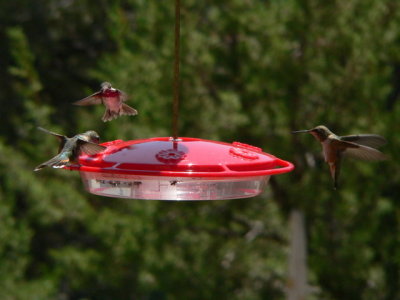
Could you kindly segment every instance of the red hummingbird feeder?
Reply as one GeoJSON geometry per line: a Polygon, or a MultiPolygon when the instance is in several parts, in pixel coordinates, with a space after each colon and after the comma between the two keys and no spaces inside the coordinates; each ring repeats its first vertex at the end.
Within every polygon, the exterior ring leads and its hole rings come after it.
{"type": "Polygon", "coordinates": [[[294,166],[290,163],[263,152],[260,148],[237,142],[231,144],[193,138],[180,138],[176,140],[172,138],[161,137],[147,139],[126,141],[118,140],[101,144],[107,147],[105,151],[93,156],[83,155],[79,157],[79,166],[71,166],[70,169],[79,170],[85,187],[91,193],[111,197],[141,199],[176,200],[214,200],[244,198],[256,196],[262,192],[271,175],[279,174],[291,171],[294,166]]]}
{"type": "Polygon", "coordinates": [[[165,137],[126,141],[119,140],[103,143],[107,148],[101,153],[92,156],[84,154],[79,157],[79,165],[73,165],[66,168],[80,171],[81,177],[86,188],[89,192],[98,195],[121,198],[169,200],[217,200],[253,197],[261,193],[272,175],[279,174],[291,171],[294,167],[291,163],[264,152],[260,148],[237,142],[231,144],[220,142],[186,137],[178,138],[179,74],[180,1],[175,0],[175,43],[173,121],[173,137],[165,137]]]}

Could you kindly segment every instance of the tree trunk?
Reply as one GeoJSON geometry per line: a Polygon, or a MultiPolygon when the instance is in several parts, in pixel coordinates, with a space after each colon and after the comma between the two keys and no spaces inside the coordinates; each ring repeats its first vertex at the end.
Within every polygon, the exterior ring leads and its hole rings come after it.
{"type": "Polygon", "coordinates": [[[287,294],[287,300],[303,300],[307,299],[308,288],[307,281],[306,249],[306,241],[304,217],[303,212],[296,210],[292,210],[290,214],[289,224],[290,228],[290,241],[289,264],[289,272],[287,294]]]}

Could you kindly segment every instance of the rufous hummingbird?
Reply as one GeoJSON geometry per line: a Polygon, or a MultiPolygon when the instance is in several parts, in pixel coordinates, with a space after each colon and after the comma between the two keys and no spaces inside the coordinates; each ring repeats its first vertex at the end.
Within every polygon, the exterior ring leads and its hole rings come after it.
{"type": "Polygon", "coordinates": [[[77,160],[82,151],[87,154],[92,155],[99,153],[107,147],[98,144],[100,139],[98,134],[94,131],[87,131],[69,138],[63,135],[55,133],[40,127],[38,129],[54,136],[59,139],[60,143],[57,155],[51,159],[41,164],[34,169],[34,171],[38,171],[45,167],[61,168],[65,166],[69,165],[73,163],[77,163],[77,160]]]}
{"type": "Polygon", "coordinates": [[[83,106],[101,104],[105,104],[106,110],[102,118],[104,122],[112,120],[120,116],[125,115],[136,115],[138,114],[137,110],[131,107],[124,103],[128,97],[126,93],[118,89],[113,88],[109,82],[103,82],[101,85],[101,90],[85,98],[80,100],[73,103],[75,105],[83,106]]]}
{"type": "Polygon", "coordinates": [[[329,164],[330,170],[334,183],[334,189],[337,189],[338,185],[338,179],[340,171],[341,161],[343,156],[347,156],[368,161],[378,161],[387,159],[387,156],[375,148],[379,147],[387,143],[386,142],[385,138],[379,135],[373,134],[365,134],[342,136],[338,136],[330,131],[326,126],[321,125],[314,128],[307,130],[294,131],[291,133],[310,133],[321,143],[323,150],[325,161],[329,164]]]}

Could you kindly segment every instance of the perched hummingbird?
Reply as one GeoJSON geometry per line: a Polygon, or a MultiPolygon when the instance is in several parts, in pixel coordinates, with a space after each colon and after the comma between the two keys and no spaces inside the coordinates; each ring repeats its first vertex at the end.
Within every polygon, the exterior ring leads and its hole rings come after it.
{"type": "Polygon", "coordinates": [[[89,155],[93,155],[98,153],[102,151],[107,147],[98,145],[99,141],[99,135],[94,131],[88,131],[84,133],[78,134],[71,138],[52,132],[38,126],[38,129],[47,133],[55,136],[59,139],[60,143],[58,153],[55,157],[41,164],[34,169],[34,171],[38,171],[47,166],[55,168],[61,168],[72,163],[77,163],[77,159],[82,151],[89,155]]]}
{"type": "Polygon", "coordinates": [[[381,152],[374,148],[387,144],[385,138],[381,136],[373,134],[366,134],[342,136],[338,136],[331,132],[327,127],[321,125],[314,128],[307,130],[294,131],[291,133],[310,133],[321,143],[323,150],[325,161],[329,164],[330,170],[334,183],[334,189],[336,189],[338,185],[338,176],[339,178],[341,160],[343,156],[347,156],[368,161],[378,161],[387,159],[387,157],[381,152]]]}
{"type": "Polygon", "coordinates": [[[84,106],[88,105],[105,104],[106,110],[102,118],[104,122],[112,120],[122,115],[137,115],[137,110],[131,107],[124,103],[128,98],[126,93],[120,90],[113,88],[109,82],[103,82],[101,85],[101,90],[85,98],[80,100],[73,103],[75,105],[84,106]]]}

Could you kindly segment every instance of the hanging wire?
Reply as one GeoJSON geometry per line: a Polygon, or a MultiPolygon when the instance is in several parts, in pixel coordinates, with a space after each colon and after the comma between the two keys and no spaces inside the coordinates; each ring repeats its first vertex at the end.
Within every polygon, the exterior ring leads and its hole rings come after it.
{"type": "Polygon", "coordinates": [[[173,121],[172,123],[173,139],[177,141],[178,135],[178,129],[179,107],[179,89],[180,83],[179,79],[180,67],[180,0],[175,0],[175,31],[174,36],[175,34],[174,55],[174,70],[173,89],[174,93],[173,102],[173,121]]]}

